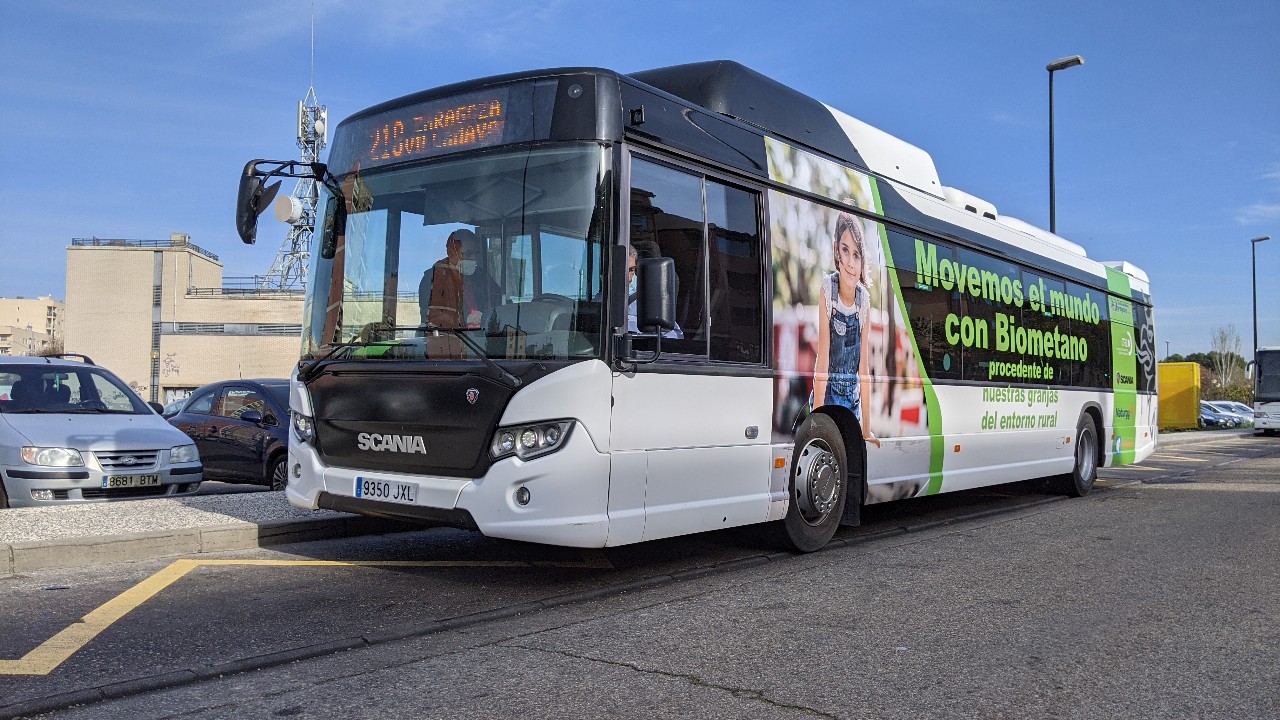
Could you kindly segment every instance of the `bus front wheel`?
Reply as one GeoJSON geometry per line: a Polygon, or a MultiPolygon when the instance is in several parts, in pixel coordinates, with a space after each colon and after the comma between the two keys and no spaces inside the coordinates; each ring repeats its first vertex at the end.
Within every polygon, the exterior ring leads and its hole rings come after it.
{"type": "Polygon", "coordinates": [[[781,522],[782,538],[785,545],[798,552],[813,552],[828,543],[838,527],[843,512],[847,487],[847,456],[842,435],[834,420],[823,414],[813,414],[808,417],[798,431],[789,484],[790,495],[787,514],[781,522]]]}
{"type": "Polygon", "coordinates": [[[1089,494],[1092,489],[1097,476],[1098,441],[1095,423],[1091,415],[1086,413],[1082,417],[1077,427],[1073,472],[1056,477],[1056,489],[1072,497],[1082,497],[1089,494]]]}

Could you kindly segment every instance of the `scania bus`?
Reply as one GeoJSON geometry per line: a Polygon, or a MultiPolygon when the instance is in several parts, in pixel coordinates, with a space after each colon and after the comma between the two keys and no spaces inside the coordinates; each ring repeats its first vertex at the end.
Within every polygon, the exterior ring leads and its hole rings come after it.
{"type": "Polygon", "coordinates": [[[252,160],[241,177],[236,224],[248,243],[280,177],[314,177],[324,188],[305,308],[301,360],[292,379],[288,498],[293,505],[447,524],[497,537],[581,547],[613,546],[755,523],[770,523],[782,541],[803,552],[823,546],[841,524],[857,524],[866,504],[1043,477],[1076,497],[1090,492],[1099,467],[1139,462],[1156,446],[1154,324],[1147,276],[1128,262],[1095,262],[1079,245],[1003,214],[991,203],[943,185],[928,153],[735,62],[713,61],[625,74],[594,68],[555,69],[492,77],[423,91],[360,111],[337,126],[326,164],[252,160]]]}
{"type": "Polygon", "coordinates": [[[1280,347],[1263,347],[1255,350],[1255,359],[1250,368],[1254,379],[1254,426],[1256,431],[1268,435],[1274,435],[1280,428],[1280,347]]]}

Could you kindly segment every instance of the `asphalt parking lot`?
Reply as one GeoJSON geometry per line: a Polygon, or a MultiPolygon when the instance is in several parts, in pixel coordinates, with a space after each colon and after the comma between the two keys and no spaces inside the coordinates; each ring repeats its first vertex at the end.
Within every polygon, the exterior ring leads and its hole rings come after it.
{"type": "Polygon", "coordinates": [[[619,716],[830,717],[1006,716],[1011,717],[1274,717],[1274,591],[1274,527],[1276,442],[1242,433],[1190,433],[1175,437],[1142,465],[1104,471],[1094,495],[1072,501],[1027,483],[869,507],[863,527],[842,529],[829,547],[808,557],[776,552],[733,530],[592,552],[515,543],[444,528],[104,565],[38,570],[3,578],[12,615],[0,652],[0,717],[56,710],[69,717],[130,716],[248,717],[301,715],[475,717],[619,716]],[[828,681],[797,686],[789,669],[803,665],[828,681]],[[426,686],[406,678],[432,677],[426,686]]]}
{"type": "MultiPolygon", "coordinates": [[[[27,572],[41,569],[120,562],[192,554],[225,552],[285,543],[421,529],[418,525],[330,511],[306,511],[289,506],[282,493],[266,490],[263,486],[205,482],[197,495],[179,498],[148,499],[39,508],[11,508],[0,511],[0,575],[27,572]]],[[[1225,438],[1252,436],[1252,431],[1229,430],[1172,433],[1160,436],[1161,449],[1225,438]]],[[[1119,478],[1139,477],[1152,472],[1153,463],[1136,466],[1104,469],[1102,475],[1119,478]]]]}

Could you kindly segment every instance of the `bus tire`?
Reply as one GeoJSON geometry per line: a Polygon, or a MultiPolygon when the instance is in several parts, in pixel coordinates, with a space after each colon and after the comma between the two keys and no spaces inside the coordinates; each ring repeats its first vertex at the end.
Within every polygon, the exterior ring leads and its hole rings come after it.
{"type": "Polygon", "coordinates": [[[789,484],[790,497],[786,516],[780,523],[783,544],[790,549],[799,552],[811,552],[819,549],[828,543],[839,526],[844,507],[848,475],[847,454],[843,438],[834,420],[824,414],[816,413],[807,418],[798,432],[792,462],[789,484]]]}
{"type": "Polygon", "coordinates": [[[0,479],[0,509],[4,509],[9,507],[8,497],[4,487],[3,481],[0,479]]]}
{"type": "Polygon", "coordinates": [[[1096,425],[1091,414],[1085,413],[1081,418],[1078,424],[1075,441],[1074,466],[1072,472],[1055,477],[1056,490],[1072,497],[1082,497],[1089,494],[1097,477],[1098,461],[1098,443],[1096,425]]]}

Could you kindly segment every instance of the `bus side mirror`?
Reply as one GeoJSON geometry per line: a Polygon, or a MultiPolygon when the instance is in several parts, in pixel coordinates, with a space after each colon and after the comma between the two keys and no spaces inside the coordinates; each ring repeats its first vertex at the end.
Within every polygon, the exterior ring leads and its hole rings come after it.
{"type": "Polygon", "coordinates": [[[240,179],[236,210],[236,225],[239,236],[245,244],[254,244],[256,240],[257,220],[278,193],[280,181],[266,187],[256,173],[257,160],[247,163],[240,179]]]}
{"type": "Polygon", "coordinates": [[[1252,380],[1255,365],[1255,361],[1249,361],[1246,366],[1245,371],[1245,375],[1247,380],[1252,380]]]}
{"type": "Polygon", "coordinates": [[[675,281],[674,260],[668,257],[639,259],[637,263],[638,294],[637,301],[637,325],[642,331],[659,333],[671,330],[675,327],[676,286],[675,281]]]}

